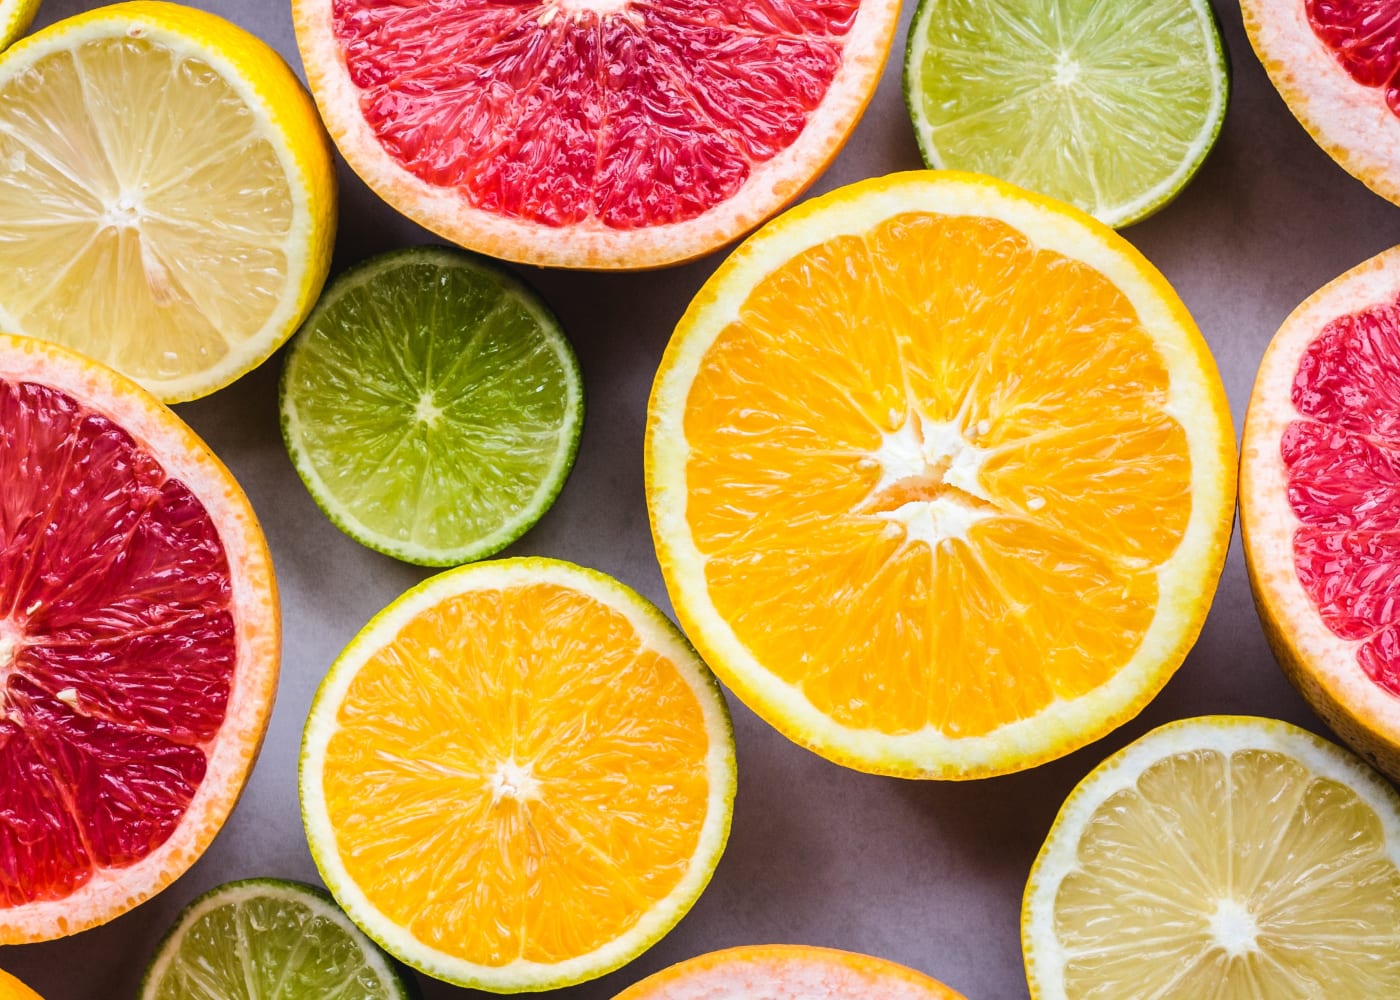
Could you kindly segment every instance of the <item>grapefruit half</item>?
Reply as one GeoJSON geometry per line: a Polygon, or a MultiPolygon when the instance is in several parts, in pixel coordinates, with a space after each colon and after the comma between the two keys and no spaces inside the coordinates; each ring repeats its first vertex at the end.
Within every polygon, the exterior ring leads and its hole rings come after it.
{"type": "Polygon", "coordinates": [[[331,135],[354,170],[397,210],[458,244],[502,258],[540,265],[585,268],[645,268],[703,255],[755,226],[799,194],[839,150],[873,92],[888,53],[900,7],[896,0],[496,0],[293,0],[294,22],[307,76],[331,135]]]}
{"type": "Polygon", "coordinates": [[[1400,4],[1392,0],[1241,0],[1243,18],[1252,46],[1287,106],[1316,142],[1343,167],[1378,194],[1400,204],[1400,4]]]}
{"type": "Polygon", "coordinates": [[[0,632],[0,945],[57,938],[105,922],[159,891],[198,859],[232,808],[263,736],[274,693],[280,645],[279,617],[272,565],[254,514],[230,474],[181,420],[135,383],[73,352],[41,341],[0,335],[0,632]]]}
{"type": "Polygon", "coordinates": [[[1400,780],[1400,248],[1394,248],[1342,275],[1306,300],[1286,319],[1264,356],[1251,397],[1243,437],[1240,494],[1242,536],[1256,603],[1273,651],[1296,687],[1343,740],[1392,777],[1400,780]]]}

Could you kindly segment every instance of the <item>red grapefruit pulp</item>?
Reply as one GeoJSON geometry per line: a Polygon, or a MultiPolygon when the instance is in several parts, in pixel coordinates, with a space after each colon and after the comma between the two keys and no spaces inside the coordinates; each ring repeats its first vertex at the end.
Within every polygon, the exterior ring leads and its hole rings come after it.
{"type": "Polygon", "coordinates": [[[838,150],[873,90],[891,41],[899,7],[897,0],[449,0],[428,5],[411,0],[294,0],[294,17],[309,81],[333,136],[351,165],[384,197],[407,215],[468,247],[531,263],[589,267],[653,267],[703,254],[749,229],[798,194],[838,150]]]}
{"type": "Polygon", "coordinates": [[[1392,113],[1400,114],[1400,51],[1400,0],[1306,0],[1307,18],[1318,38],[1329,48],[1353,80],[1365,87],[1384,88],[1386,102],[1392,113]]]}
{"type": "Polygon", "coordinates": [[[1400,251],[1387,252],[1337,279],[1305,302],[1285,322],[1267,352],[1254,388],[1245,428],[1240,498],[1245,549],[1260,610],[1275,651],[1301,691],[1344,738],[1393,775],[1400,773],[1400,481],[1400,251]]]}
{"type": "Polygon", "coordinates": [[[0,943],[51,938],[102,922],[157,891],[198,857],[232,806],[265,727],[277,670],[278,626],[270,562],[251,512],[230,476],[176,416],[130,382],[71,352],[34,341],[0,336],[0,646],[0,943]]]}

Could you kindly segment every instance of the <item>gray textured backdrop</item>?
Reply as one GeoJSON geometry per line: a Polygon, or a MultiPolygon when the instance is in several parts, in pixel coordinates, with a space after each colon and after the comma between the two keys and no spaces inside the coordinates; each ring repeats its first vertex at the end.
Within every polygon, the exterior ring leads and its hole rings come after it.
{"type": "MultiPolygon", "coordinates": [[[[661,967],[707,950],[746,943],[795,942],[841,947],[888,957],[932,974],[976,1000],[1020,1000],[1026,996],[1018,939],[1019,900],[1027,871],[1064,795],[1103,757],[1153,726],[1175,718],[1208,713],[1268,714],[1324,731],[1275,666],[1254,616],[1237,539],[1203,635],[1181,671],[1142,716],[1098,744],[1028,773],[967,784],[914,783],[847,772],[789,743],[733,700],[741,778],[730,846],[708,891],[674,932],[635,963],[601,980],[549,995],[564,1000],[603,1000],[661,967]]],[[[283,450],[275,415],[280,356],[211,399],[177,408],[235,472],[264,522],[282,587],[285,641],[281,686],[266,743],[241,803],[206,856],[162,895],[107,926],[55,943],[0,949],[0,962],[53,1000],[113,1000],[132,996],[148,956],[178,909],[204,890],[227,879],[263,875],[316,879],[299,820],[294,773],[301,725],[318,681],[339,649],[375,611],[427,574],[362,548],[331,526],[306,495],[283,450]]],[[[1125,233],[1177,287],[1215,350],[1239,429],[1258,360],[1276,327],[1299,301],[1327,280],[1400,239],[1400,213],[1330,162],[1292,118],[1251,52],[1233,0],[1216,0],[1234,66],[1234,93],[1221,141],[1192,185],[1165,211],[1125,233]]],[[[590,405],[577,466],[554,510],[506,554],[546,554],[615,574],[670,611],[647,530],[642,477],[642,442],[647,391],[670,330],[719,257],[668,271],[617,276],[521,270],[558,312],[582,359],[590,405]]],[[[878,92],[847,149],[812,190],[820,192],[860,178],[920,165],[901,95],[902,29],[878,92]]],[[[335,270],[381,250],[432,240],[370,193],[341,163],[342,209],[335,270]]],[[[287,0],[198,0],[271,42],[299,69],[287,0]]],[[[45,0],[40,25],[93,5],[77,0],[45,0]]],[[[426,1000],[478,996],[421,978],[426,1000]]]]}

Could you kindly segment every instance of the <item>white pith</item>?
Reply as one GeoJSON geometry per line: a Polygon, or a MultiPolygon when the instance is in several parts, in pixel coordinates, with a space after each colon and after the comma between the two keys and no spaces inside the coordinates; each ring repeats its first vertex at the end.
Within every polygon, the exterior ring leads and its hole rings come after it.
{"type": "MultiPolygon", "coordinates": [[[[1183,720],[1160,727],[1107,759],[1079,783],[1064,803],[1031,870],[1023,900],[1022,941],[1028,977],[1036,1000],[1071,1000],[1064,987],[1065,966],[1072,955],[1055,933],[1055,901],[1062,881],[1079,867],[1077,855],[1082,838],[1094,832],[1090,821],[1098,809],[1116,794],[1135,791],[1138,779],[1152,764],[1171,756],[1209,749],[1227,757],[1245,750],[1265,750],[1292,757],[1319,778],[1331,780],[1353,791],[1375,814],[1383,832],[1388,859],[1400,869],[1400,800],[1393,789],[1357,758],[1309,732],[1276,720],[1237,716],[1214,716],[1183,720]]],[[[1213,946],[1249,950],[1251,915],[1241,913],[1238,904],[1223,896],[1218,900],[1201,900],[1202,909],[1208,918],[1213,946]]]]}
{"type": "Polygon", "coordinates": [[[1258,950],[1259,927],[1254,915],[1244,904],[1233,898],[1226,897],[1219,900],[1209,918],[1208,925],[1214,945],[1231,956],[1237,957],[1258,950]]]}
{"type": "Polygon", "coordinates": [[[916,410],[909,414],[898,430],[883,435],[880,447],[871,457],[881,468],[881,476],[869,500],[877,504],[884,491],[906,480],[935,476],[939,485],[951,487],[951,491],[929,499],[911,500],[892,508],[877,508],[871,515],[901,529],[907,541],[925,543],[931,550],[946,540],[965,540],[970,526],[995,515],[993,511],[969,502],[968,498],[991,500],[977,477],[986,454],[970,442],[958,423],[932,421],[916,410]]]}
{"type": "Polygon", "coordinates": [[[633,0],[545,0],[543,12],[540,19],[548,18],[554,12],[564,15],[575,16],[593,15],[601,18],[626,11],[633,5],[633,0]]]}
{"type": "MultiPolygon", "coordinates": [[[[553,988],[591,979],[621,966],[665,934],[685,913],[709,881],[727,839],[736,782],[732,729],[721,693],[701,661],[670,622],[641,596],[603,574],[552,559],[520,558],[476,563],[437,575],[402,596],[366,625],[336,660],[316,694],[304,733],[299,774],[301,808],[313,857],[328,887],[354,922],[395,957],[430,975],[456,984],[502,993],[553,988]],[[337,711],[361,666],[378,650],[393,639],[408,621],[452,596],[476,590],[498,590],[550,582],[592,597],[624,616],[636,630],[642,647],[654,650],[674,663],[699,704],[709,741],[705,764],[709,793],[706,815],[691,865],[672,891],[643,915],[627,932],[593,951],[551,964],[517,959],[497,967],[474,963],[432,948],[380,911],[347,872],[339,851],[321,785],[328,744],[336,728],[337,711]]],[[[531,790],[518,761],[496,773],[503,794],[510,784],[516,793],[531,790]]]]}

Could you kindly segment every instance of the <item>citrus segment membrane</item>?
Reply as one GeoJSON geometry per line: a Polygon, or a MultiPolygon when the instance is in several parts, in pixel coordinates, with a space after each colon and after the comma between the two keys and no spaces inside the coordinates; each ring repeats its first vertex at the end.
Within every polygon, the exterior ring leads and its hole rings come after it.
{"type": "Polygon", "coordinates": [[[521,3],[492,0],[458,0],[445,4],[335,0],[332,23],[365,119],[390,157],[427,184],[455,190],[476,208],[547,226],[571,226],[590,219],[617,231],[690,220],[735,194],[754,169],[792,144],[825,95],[842,61],[842,46],[860,8],[858,0],[697,3],[693,0],[549,0],[521,3]]]}
{"type": "Polygon", "coordinates": [[[1293,556],[1299,580],[1333,634],[1360,643],[1355,654],[1365,674],[1383,689],[1400,698],[1400,504],[1400,303],[1393,301],[1330,320],[1302,355],[1290,395],[1298,417],[1284,429],[1280,453],[1287,472],[1288,503],[1299,524],[1293,536],[1293,556]]]}
{"type": "Polygon", "coordinates": [[[1400,117],[1400,6],[1392,0],[1305,0],[1307,19],[1316,35],[1355,82],[1365,87],[1383,88],[1386,105],[1393,114],[1400,117]]]}
{"type": "Polygon", "coordinates": [[[67,896],[92,878],[95,869],[128,866],[163,844],[177,826],[205,775],[210,746],[225,717],[237,654],[228,562],[217,530],[201,502],[120,426],[63,392],[41,384],[0,380],[0,586],[0,909],[67,896]]]}

